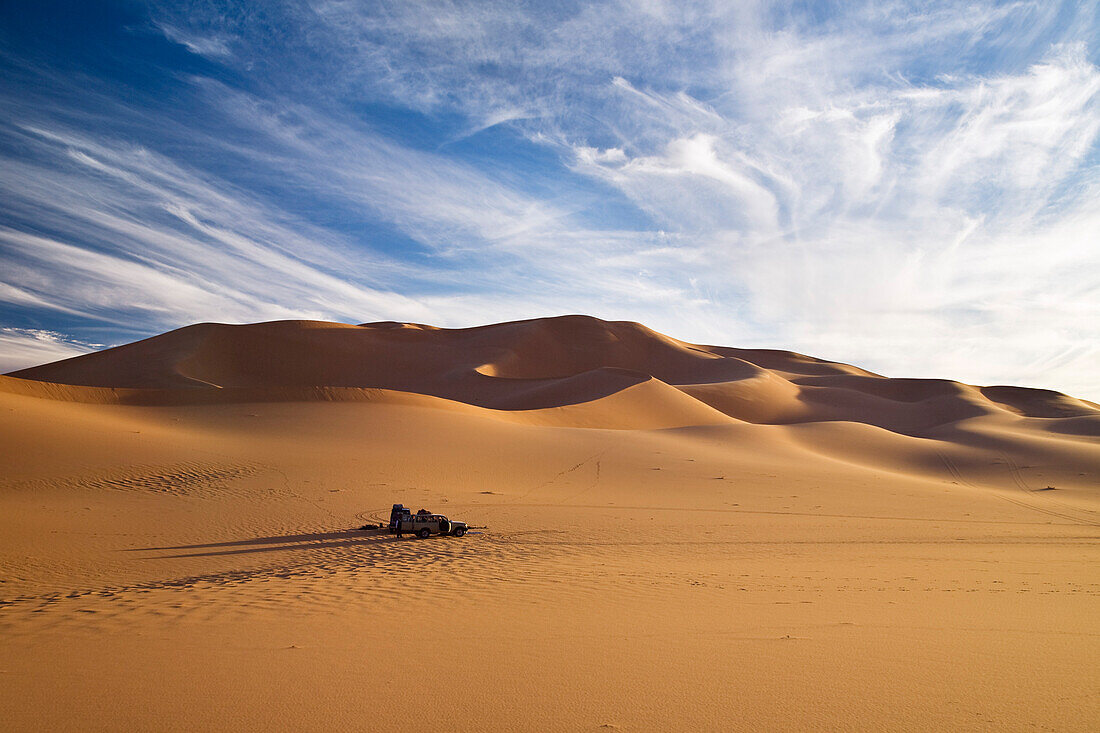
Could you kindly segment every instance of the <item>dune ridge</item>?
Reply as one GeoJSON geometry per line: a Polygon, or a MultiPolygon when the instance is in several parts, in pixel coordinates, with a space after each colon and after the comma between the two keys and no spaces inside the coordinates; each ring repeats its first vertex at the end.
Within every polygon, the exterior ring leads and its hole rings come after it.
{"type": "MultiPolygon", "coordinates": [[[[1048,434],[1100,436],[1100,406],[1048,390],[1003,386],[974,386],[948,380],[888,378],[857,367],[778,350],[732,348],[686,343],[635,323],[572,315],[448,330],[420,324],[381,322],[357,325],[312,321],[282,321],[243,325],[200,323],[130,344],[11,373],[0,381],[1,390],[59,400],[139,405],[285,401],[399,401],[398,393],[424,396],[496,411],[527,412],[587,404],[627,391],[641,403],[626,411],[646,419],[625,421],[627,425],[670,426],[713,423],[723,416],[735,421],[783,425],[835,421],[863,423],[910,436],[926,436],[945,425],[983,417],[1039,419],[1048,434]],[[677,389],[683,400],[656,386],[632,390],[653,380],[677,389]]],[[[625,411],[627,401],[620,395],[615,408],[625,411]]]]}

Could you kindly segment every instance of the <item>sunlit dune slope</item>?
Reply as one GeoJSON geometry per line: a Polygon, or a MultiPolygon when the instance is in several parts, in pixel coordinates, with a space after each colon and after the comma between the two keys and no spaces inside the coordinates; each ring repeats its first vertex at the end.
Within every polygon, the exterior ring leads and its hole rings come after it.
{"type": "Polygon", "coordinates": [[[754,375],[759,368],[738,358],[730,358],[660,335],[638,324],[571,316],[464,329],[441,329],[405,324],[383,323],[358,326],[307,321],[266,323],[242,326],[200,324],[113,349],[15,373],[16,377],[81,386],[150,389],[296,389],[318,387],[378,388],[431,395],[496,409],[534,409],[588,401],[620,391],[653,377],[669,384],[733,381],[754,375]]]}
{"type": "Polygon", "coordinates": [[[38,386],[5,381],[5,390],[75,401],[167,404],[242,401],[363,400],[394,399],[388,391],[424,395],[494,410],[529,411],[589,403],[622,392],[615,410],[647,418],[627,421],[624,427],[711,424],[724,418],[768,425],[847,420],[918,437],[962,420],[985,417],[1033,419],[1029,427],[1050,434],[1092,436],[1100,434],[1100,408],[1052,391],[1011,387],[976,387],[946,380],[886,378],[855,367],[782,351],[703,346],[679,341],[633,322],[601,320],[584,316],[565,316],[458,329],[389,322],[354,325],[309,321],[285,321],[246,325],[198,324],[120,347],[15,372],[10,376],[46,383],[38,386]],[[678,387],[682,399],[655,385],[632,389],[653,381],[678,387]]]}

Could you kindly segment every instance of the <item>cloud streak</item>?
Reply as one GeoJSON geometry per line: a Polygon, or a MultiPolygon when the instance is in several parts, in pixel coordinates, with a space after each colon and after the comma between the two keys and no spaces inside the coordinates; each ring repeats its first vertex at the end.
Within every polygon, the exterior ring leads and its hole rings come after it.
{"type": "Polygon", "coordinates": [[[0,328],[0,373],[14,371],[27,366],[41,364],[73,357],[102,348],[102,344],[93,344],[76,341],[60,333],[39,329],[6,328],[0,328]]]}
{"type": "MultiPolygon", "coordinates": [[[[1097,3],[861,3],[823,6],[778,2],[606,3],[550,7],[542,4],[314,2],[270,3],[263,13],[219,13],[209,3],[150,3],[146,29],[203,64],[163,63],[177,106],[127,101],[117,80],[67,92],[35,106],[13,103],[0,120],[0,156],[5,182],[0,251],[7,272],[0,298],[19,314],[51,309],[78,317],[139,321],[151,329],[212,317],[230,321],[285,317],[422,320],[450,326],[563,312],[636,319],[685,339],[798,349],[891,374],[1033,384],[1099,397],[1100,294],[1100,262],[1093,242],[1100,225],[1100,80],[1097,3]]],[[[30,76],[57,73],[20,59],[30,76]]]]}

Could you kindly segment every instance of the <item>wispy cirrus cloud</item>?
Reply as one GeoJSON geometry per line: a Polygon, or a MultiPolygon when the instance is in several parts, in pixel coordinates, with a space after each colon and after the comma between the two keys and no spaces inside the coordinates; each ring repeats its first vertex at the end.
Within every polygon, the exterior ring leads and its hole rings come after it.
{"type": "MultiPolygon", "coordinates": [[[[1026,383],[1100,395],[1095,343],[1100,343],[1100,266],[1096,252],[1100,100],[1096,2],[860,3],[607,2],[573,5],[311,1],[267,3],[262,12],[221,10],[205,2],[149,3],[146,27],[197,62],[161,61],[159,82],[172,90],[134,99],[130,80],[109,79],[9,107],[0,153],[12,206],[2,212],[8,229],[54,243],[37,245],[8,231],[0,246],[12,273],[0,298],[27,312],[43,307],[162,324],[221,312],[223,320],[300,316],[346,319],[400,318],[455,325],[573,311],[637,319],[684,339],[790,348],[858,363],[884,373],[1026,383]],[[151,270],[113,279],[64,246],[151,270]],[[76,273],[99,286],[58,289],[76,273]]],[[[19,59],[31,77],[51,68],[19,59]]]]}
{"type": "MultiPolygon", "coordinates": [[[[94,142],[75,133],[27,127],[16,131],[21,141],[37,148],[40,163],[19,162],[6,165],[1,184],[9,216],[25,215],[37,231],[53,232],[48,237],[10,227],[0,227],[0,258],[7,274],[22,285],[0,293],[11,302],[26,302],[28,297],[57,310],[80,312],[109,320],[140,318],[164,327],[199,320],[310,317],[350,317],[385,313],[395,309],[416,310],[415,301],[335,274],[341,259],[341,245],[329,232],[313,231],[303,222],[288,223],[283,213],[268,209],[235,191],[205,181],[168,159],[141,147],[94,142]],[[316,264],[327,257],[327,267],[316,264]]],[[[383,272],[396,269],[381,261],[376,268],[383,272]]]]}
{"type": "Polygon", "coordinates": [[[523,300],[524,315],[542,315],[580,291],[596,294],[578,308],[594,310],[610,295],[635,291],[645,277],[631,268],[620,283],[613,264],[591,273],[578,258],[598,239],[601,253],[621,253],[647,239],[645,234],[578,231],[566,208],[533,197],[458,162],[394,143],[369,130],[355,129],[296,105],[276,106],[203,78],[193,82],[197,94],[240,133],[234,142],[210,142],[210,146],[238,159],[242,167],[301,191],[332,215],[368,212],[365,221],[381,221],[421,248],[420,262],[389,254],[327,227],[319,227],[277,205],[145,147],[39,123],[13,126],[6,133],[33,156],[4,162],[6,174],[0,182],[11,218],[26,217],[34,231],[0,227],[0,259],[14,285],[0,291],[0,302],[36,306],[120,323],[138,321],[160,328],[201,320],[253,321],[275,318],[318,318],[360,321],[396,318],[454,325],[502,318],[500,299],[523,300]],[[551,285],[542,293],[528,293],[528,280],[537,266],[551,285]],[[490,294],[469,295],[474,288],[490,294]]]}
{"type": "Polygon", "coordinates": [[[155,25],[167,38],[186,47],[191,52],[199,55],[217,59],[230,56],[232,53],[229,46],[230,40],[226,35],[205,35],[185,30],[173,25],[162,23],[155,25]]]}
{"type": "Polygon", "coordinates": [[[573,171],[611,186],[701,257],[679,269],[683,280],[703,281],[714,302],[699,315],[714,321],[737,320],[723,329],[691,324],[699,333],[757,339],[859,361],[890,373],[952,374],[974,380],[1041,382],[1075,372],[1081,389],[1096,390],[1100,374],[1073,356],[1097,341],[1099,260],[1092,240],[1097,208],[1087,182],[1095,178],[1100,75],[1086,41],[1096,39],[1096,4],[866,5],[816,22],[790,5],[771,3],[740,6],[653,4],[648,12],[603,5],[599,24],[583,10],[540,31],[546,19],[528,7],[491,19],[447,5],[444,24],[365,19],[342,4],[326,5],[325,19],[364,46],[391,39],[390,70],[377,88],[411,106],[472,108],[471,115],[523,101],[542,113],[514,124],[532,140],[559,146],[573,171]],[[502,24],[535,43],[518,48],[470,43],[502,24]],[[448,64],[403,63],[402,49],[432,57],[433,48],[456,59],[448,64]],[[500,76],[469,73],[483,63],[513,70],[500,76]],[[462,101],[447,100],[444,88],[461,90],[462,101]],[[671,56],[655,52],[670,40],[677,48],[671,56]]]}
{"type": "Polygon", "coordinates": [[[81,342],[58,332],[40,329],[5,328],[0,328],[0,374],[12,371],[31,365],[41,364],[77,356],[102,348],[102,344],[81,342]]]}

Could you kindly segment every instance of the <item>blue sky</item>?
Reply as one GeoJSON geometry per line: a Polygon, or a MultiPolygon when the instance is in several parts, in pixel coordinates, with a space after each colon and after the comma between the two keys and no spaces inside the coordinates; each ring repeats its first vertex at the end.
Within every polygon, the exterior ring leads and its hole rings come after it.
{"type": "Polygon", "coordinates": [[[484,2],[53,2],[0,2],[0,370],[16,369],[202,321],[247,322],[285,318],[416,321],[451,327],[567,313],[640,321],[680,339],[734,346],[785,348],[856,364],[886,374],[1048,387],[1100,400],[1100,18],[1096,2],[659,2],[556,3],[484,2]]]}

